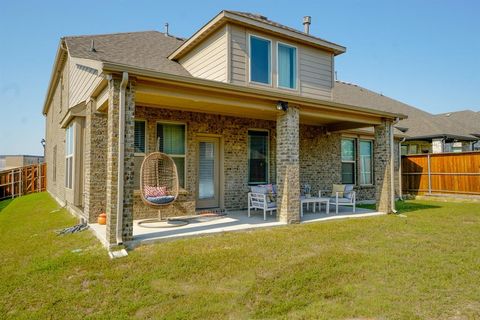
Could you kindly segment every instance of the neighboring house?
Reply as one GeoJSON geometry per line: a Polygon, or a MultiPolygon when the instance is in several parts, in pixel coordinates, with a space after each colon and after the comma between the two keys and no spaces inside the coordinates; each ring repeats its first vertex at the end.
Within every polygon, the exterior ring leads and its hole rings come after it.
{"type": "Polygon", "coordinates": [[[373,109],[391,112],[396,112],[404,114],[409,118],[401,120],[394,127],[405,133],[405,138],[402,142],[402,155],[411,154],[472,151],[480,149],[480,145],[478,142],[480,138],[480,112],[475,112],[470,110],[434,115],[419,109],[354,84],[337,81],[333,91],[333,100],[348,104],[356,104],[373,109]]]}
{"type": "Polygon", "coordinates": [[[35,164],[43,163],[45,157],[41,156],[29,155],[0,155],[0,170],[6,170],[19,167],[35,164]]]}
{"type": "Polygon", "coordinates": [[[378,211],[393,212],[395,188],[398,194],[399,141],[405,136],[392,128],[395,122],[406,117],[397,110],[384,110],[355,102],[343,102],[335,96],[334,59],[347,50],[342,46],[273,22],[262,16],[234,11],[222,11],[187,40],[154,31],[71,37],[64,37],[60,41],[43,110],[46,120],[46,157],[48,165],[48,191],[61,203],[92,223],[102,211],[107,213],[106,239],[112,244],[132,240],[132,219],[156,217],[157,212],[142,203],[139,191],[140,165],[145,155],[158,150],[171,155],[178,168],[181,190],[178,201],[163,210],[162,216],[194,214],[197,209],[208,208],[242,209],[247,207],[247,194],[250,185],[276,183],[278,187],[278,218],[286,223],[300,222],[300,185],[309,183],[313,190],[330,189],[334,183],[354,184],[359,199],[376,199],[378,211]],[[117,216],[121,222],[116,229],[117,216]]]}

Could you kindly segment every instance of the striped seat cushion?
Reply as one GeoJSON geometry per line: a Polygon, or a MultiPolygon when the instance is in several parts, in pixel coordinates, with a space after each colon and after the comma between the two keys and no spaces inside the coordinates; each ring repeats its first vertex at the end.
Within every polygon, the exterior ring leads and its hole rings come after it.
{"type": "Polygon", "coordinates": [[[151,186],[145,186],[144,189],[144,195],[146,198],[151,197],[162,197],[167,195],[167,188],[164,186],[159,187],[151,186]]]}

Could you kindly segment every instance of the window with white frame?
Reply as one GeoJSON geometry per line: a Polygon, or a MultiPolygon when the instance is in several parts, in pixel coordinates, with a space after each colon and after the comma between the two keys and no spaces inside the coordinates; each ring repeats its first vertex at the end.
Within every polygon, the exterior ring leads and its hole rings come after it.
{"type": "Polygon", "coordinates": [[[73,188],[73,171],[74,171],[73,167],[74,145],[74,128],[73,124],[72,124],[67,127],[66,132],[66,138],[65,149],[66,153],[65,180],[65,184],[66,188],[71,189],[73,188]]]}
{"type": "Polygon", "coordinates": [[[293,89],[296,89],[297,81],[297,62],[297,50],[295,47],[287,45],[282,43],[278,43],[277,48],[277,57],[278,87],[293,89]]]}
{"type": "Polygon", "coordinates": [[[355,184],[355,166],[356,162],[355,143],[355,139],[348,139],[346,138],[341,140],[341,175],[343,184],[355,184]]]}
{"type": "Polygon", "coordinates": [[[269,136],[268,131],[250,130],[248,132],[248,180],[249,184],[263,184],[268,183],[268,174],[269,152],[269,136]]]}
{"type": "Polygon", "coordinates": [[[369,140],[360,140],[359,142],[360,168],[359,167],[360,173],[360,185],[368,185],[373,184],[373,141],[369,140]]]}
{"type": "Polygon", "coordinates": [[[169,155],[174,161],[176,165],[179,179],[179,184],[183,189],[185,186],[185,171],[186,149],[186,128],[185,124],[163,123],[157,123],[157,144],[159,151],[169,155]]]}
{"type": "Polygon", "coordinates": [[[249,49],[250,47],[250,81],[253,82],[265,84],[271,84],[271,42],[270,40],[251,35],[249,49]]]}

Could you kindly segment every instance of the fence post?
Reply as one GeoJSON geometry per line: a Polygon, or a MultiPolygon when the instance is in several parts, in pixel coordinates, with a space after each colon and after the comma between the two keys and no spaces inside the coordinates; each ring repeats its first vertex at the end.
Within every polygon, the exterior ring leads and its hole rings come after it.
{"type": "Polygon", "coordinates": [[[428,194],[431,194],[432,189],[431,182],[431,161],[430,154],[427,154],[427,159],[428,167],[427,165],[428,171],[428,194]]]}
{"type": "Polygon", "coordinates": [[[11,173],[11,194],[12,200],[15,196],[14,183],[14,170],[12,170],[11,173]]]}
{"type": "Polygon", "coordinates": [[[41,180],[41,173],[40,166],[41,165],[37,164],[37,191],[35,192],[40,192],[41,180]]]}

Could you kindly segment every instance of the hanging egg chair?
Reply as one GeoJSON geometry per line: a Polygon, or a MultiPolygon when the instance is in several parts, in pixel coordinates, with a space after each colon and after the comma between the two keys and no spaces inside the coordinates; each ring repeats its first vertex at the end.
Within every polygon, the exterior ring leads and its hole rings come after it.
{"type": "Polygon", "coordinates": [[[166,154],[159,152],[154,152],[145,157],[142,163],[141,167],[140,188],[143,202],[147,205],[157,208],[171,204],[177,199],[178,195],[179,186],[177,169],[174,160],[166,154]]]}
{"type": "Polygon", "coordinates": [[[145,157],[141,165],[140,180],[141,200],[148,206],[158,209],[158,219],[149,219],[138,222],[138,226],[155,228],[162,227],[173,227],[187,224],[188,222],[176,220],[162,220],[161,209],[174,203],[178,197],[179,183],[177,169],[174,160],[166,154],[159,152],[154,152],[145,157]]]}

